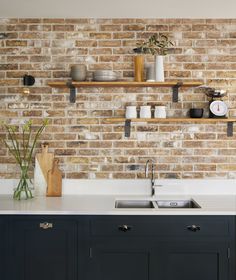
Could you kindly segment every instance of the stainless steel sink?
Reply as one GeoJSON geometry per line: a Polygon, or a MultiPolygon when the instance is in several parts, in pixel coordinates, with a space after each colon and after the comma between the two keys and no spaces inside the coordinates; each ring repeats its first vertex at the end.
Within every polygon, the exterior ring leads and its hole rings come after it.
{"type": "Polygon", "coordinates": [[[201,208],[199,204],[198,203],[191,199],[192,200],[160,200],[156,201],[158,208],[201,208]]]}
{"type": "Polygon", "coordinates": [[[117,200],[115,203],[115,208],[132,208],[141,209],[146,208],[150,209],[151,208],[155,208],[152,201],[144,200],[117,200]]]}

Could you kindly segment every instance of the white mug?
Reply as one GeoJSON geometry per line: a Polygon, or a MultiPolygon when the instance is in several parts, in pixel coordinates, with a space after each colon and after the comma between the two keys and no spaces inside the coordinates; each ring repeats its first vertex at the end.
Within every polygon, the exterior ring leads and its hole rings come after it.
{"type": "Polygon", "coordinates": [[[164,106],[155,106],[154,117],[157,118],[166,118],[166,107],[164,106]]]}
{"type": "Polygon", "coordinates": [[[126,109],[126,113],[125,115],[127,119],[136,118],[137,118],[137,111],[136,106],[127,106],[126,109]]]}
{"type": "Polygon", "coordinates": [[[151,106],[141,106],[140,109],[140,118],[151,118],[151,106]]]}

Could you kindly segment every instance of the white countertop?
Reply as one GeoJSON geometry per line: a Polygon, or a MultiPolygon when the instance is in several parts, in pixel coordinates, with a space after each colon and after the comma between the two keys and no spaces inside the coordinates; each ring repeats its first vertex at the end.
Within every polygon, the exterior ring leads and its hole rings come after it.
{"type": "MultiPolygon", "coordinates": [[[[147,189],[147,180],[128,180],[122,181],[109,179],[110,183],[108,187],[104,181],[102,192],[94,181],[89,185],[89,181],[83,182],[79,182],[81,188],[79,193],[71,194],[65,194],[59,198],[36,197],[32,199],[28,200],[15,201],[10,194],[0,194],[0,215],[80,215],[236,215],[236,182],[233,180],[210,181],[204,180],[184,180],[184,182],[179,180],[173,181],[174,180],[158,181],[158,186],[160,182],[164,187],[156,186],[156,196],[151,198],[149,194],[149,186],[147,189]],[[177,200],[192,199],[199,204],[202,208],[184,209],[161,209],[157,207],[150,209],[119,209],[115,208],[115,201],[118,200],[134,200],[177,200]],[[122,188],[115,188],[114,184],[118,185],[122,183],[122,188]],[[85,187],[86,192],[82,192],[83,187],[85,187]],[[138,185],[138,188],[133,187],[138,185]],[[90,191],[87,190],[91,187],[90,191]]],[[[98,184],[101,186],[101,179],[98,184]]]]}
{"type": "MultiPolygon", "coordinates": [[[[60,198],[54,198],[38,197],[28,200],[15,201],[9,195],[2,195],[0,198],[0,214],[29,215],[45,214],[50,215],[236,215],[236,196],[228,195],[207,195],[179,196],[173,195],[163,196],[156,197],[160,200],[165,199],[186,199],[193,198],[202,208],[184,209],[163,209],[158,208],[148,209],[119,209],[115,208],[115,203],[116,199],[129,199],[140,200],[144,199],[148,201],[149,197],[139,196],[110,196],[102,195],[98,196],[88,195],[85,196],[81,195],[74,196],[66,195],[60,198]]],[[[151,199],[156,201],[156,198],[151,199]]]]}

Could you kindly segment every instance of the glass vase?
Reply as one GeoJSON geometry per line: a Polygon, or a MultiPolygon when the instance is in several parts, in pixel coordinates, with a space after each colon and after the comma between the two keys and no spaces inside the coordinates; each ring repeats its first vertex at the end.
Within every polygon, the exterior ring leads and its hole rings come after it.
{"type": "Polygon", "coordinates": [[[25,165],[21,165],[20,168],[21,174],[19,182],[17,186],[14,191],[13,198],[17,200],[25,199],[29,199],[33,198],[32,192],[29,185],[30,178],[29,180],[28,171],[29,167],[26,163],[25,165]]]}

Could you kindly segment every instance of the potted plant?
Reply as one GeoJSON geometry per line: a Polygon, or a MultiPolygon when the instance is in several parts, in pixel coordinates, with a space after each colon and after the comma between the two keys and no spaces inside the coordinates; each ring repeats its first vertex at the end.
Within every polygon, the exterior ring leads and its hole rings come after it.
{"type": "Polygon", "coordinates": [[[30,178],[29,177],[29,170],[32,164],[32,158],[35,147],[40,136],[48,122],[48,120],[44,120],[41,126],[35,131],[33,132],[32,121],[27,121],[20,129],[21,133],[18,133],[16,127],[12,125],[3,124],[6,131],[6,139],[1,139],[2,143],[3,142],[15,159],[20,169],[20,179],[18,184],[14,191],[13,199],[19,200],[22,198],[28,199],[33,197],[32,191],[29,185],[30,178]]]}
{"type": "Polygon", "coordinates": [[[174,46],[173,42],[166,35],[162,34],[158,35],[154,33],[148,40],[141,43],[137,44],[137,48],[134,49],[134,52],[139,53],[150,54],[154,56],[155,56],[155,80],[159,82],[164,82],[164,59],[163,59],[168,53],[171,46],[174,46]]]}

